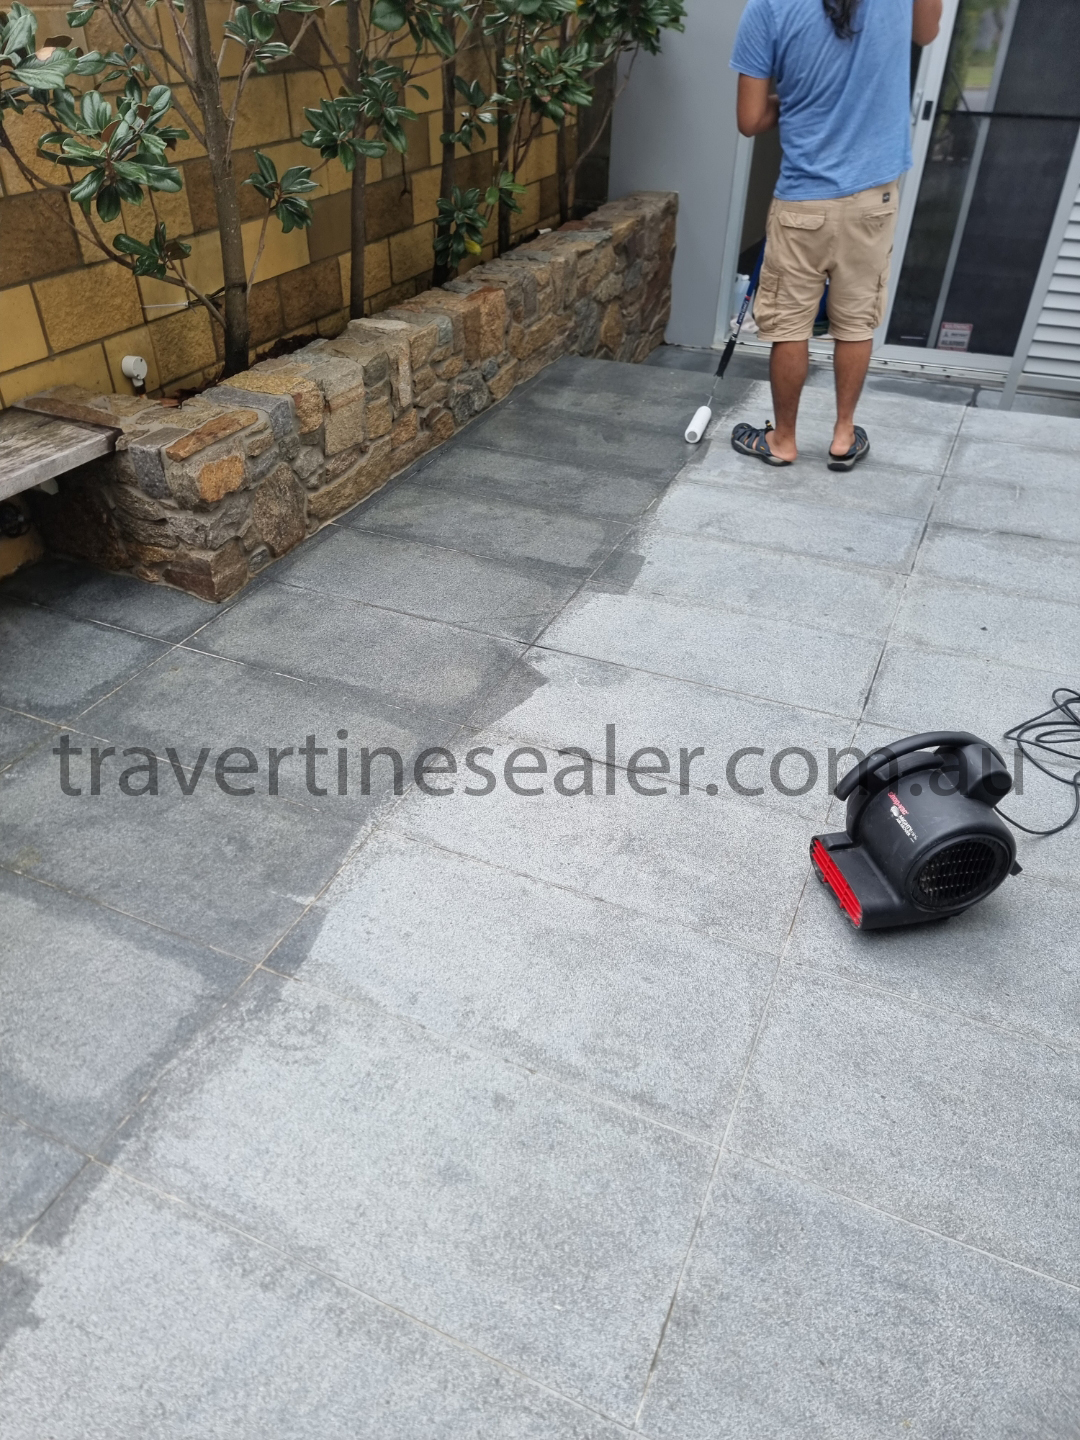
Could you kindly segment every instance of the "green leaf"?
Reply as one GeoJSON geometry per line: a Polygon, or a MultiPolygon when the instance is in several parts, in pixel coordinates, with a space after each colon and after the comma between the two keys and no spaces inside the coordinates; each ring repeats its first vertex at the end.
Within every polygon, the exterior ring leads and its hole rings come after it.
{"type": "Polygon", "coordinates": [[[118,218],[121,212],[121,194],[119,188],[115,186],[103,186],[98,193],[96,201],[97,213],[102,221],[108,223],[118,218]]]}
{"type": "Polygon", "coordinates": [[[77,58],[73,52],[64,49],[56,51],[45,60],[39,60],[35,57],[13,67],[13,73],[16,79],[33,90],[48,91],[63,87],[69,74],[76,68],[77,58]]]}
{"type": "Polygon", "coordinates": [[[288,169],[281,178],[280,185],[283,194],[296,195],[319,189],[318,183],[312,180],[310,166],[293,166],[288,169]]]}
{"type": "Polygon", "coordinates": [[[12,56],[22,51],[34,51],[37,28],[37,20],[34,12],[17,2],[12,7],[4,33],[4,54],[12,56]]]}
{"type": "Polygon", "coordinates": [[[92,90],[84,94],[80,108],[83,124],[90,133],[97,134],[107,126],[112,116],[111,106],[107,103],[98,91],[92,90]]]}
{"type": "Polygon", "coordinates": [[[375,0],[371,15],[371,22],[375,27],[391,34],[405,27],[407,19],[406,5],[400,0],[375,0]]]}
{"type": "Polygon", "coordinates": [[[183,189],[181,172],[178,168],[168,166],[146,165],[144,169],[146,174],[146,184],[150,189],[164,193],[178,193],[183,189]]]}
{"type": "Polygon", "coordinates": [[[105,174],[99,168],[91,171],[70,190],[70,198],[77,203],[86,203],[95,196],[101,188],[105,174]]]}

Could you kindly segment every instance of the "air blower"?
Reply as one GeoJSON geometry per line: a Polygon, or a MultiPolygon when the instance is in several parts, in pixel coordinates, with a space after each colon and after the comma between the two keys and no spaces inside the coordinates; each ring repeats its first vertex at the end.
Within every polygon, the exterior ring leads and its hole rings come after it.
{"type": "Polygon", "coordinates": [[[957,914],[989,895],[1010,874],[1019,874],[1014,837],[993,807],[1011,790],[1012,779],[999,751],[971,733],[942,731],[919,734],[873,751],[836,785],[835,797],[847,801],[846,831],[813,837],[810,855],[820,880],[830,888],[854,927],[867,930],[925,922],[957,914]]]}

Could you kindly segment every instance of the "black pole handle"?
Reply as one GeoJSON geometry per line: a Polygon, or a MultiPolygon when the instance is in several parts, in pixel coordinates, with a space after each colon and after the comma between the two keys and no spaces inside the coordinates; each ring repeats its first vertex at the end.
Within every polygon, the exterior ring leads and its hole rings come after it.
{"type": "Polygon", "coordinates": [[[835,798],[845,801],[854,790],[865,783],[873,772],[883,765],[919,750],[948,748],[953,749],[971,745],[986,746],[1004,767],[1005,761],[999,752],[985,741],[969,732],[938,731],[922,733],[880,748],[872,752],[840,780],[834,791],[835,798]]]}

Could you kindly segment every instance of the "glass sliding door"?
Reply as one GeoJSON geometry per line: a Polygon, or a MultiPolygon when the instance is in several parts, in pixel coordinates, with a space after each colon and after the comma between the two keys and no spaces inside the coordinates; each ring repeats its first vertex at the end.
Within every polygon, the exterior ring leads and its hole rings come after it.
{"type": "Polygon", "coordinates": [[[938,93],[918,102],[933,107],[933,125],[921,173],[907,178],[919,187],[901,264],[894,268],[894,298],[885,338],[887,345],[931,350],[940,362],[961,352],[984,357],[1012,357],[1022,327],[1080,125],[1080,0],[959,0],[938,93]]]}

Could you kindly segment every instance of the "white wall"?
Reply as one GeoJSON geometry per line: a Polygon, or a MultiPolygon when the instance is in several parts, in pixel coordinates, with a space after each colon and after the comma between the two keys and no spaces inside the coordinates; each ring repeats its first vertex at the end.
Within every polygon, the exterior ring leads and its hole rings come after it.
{"type": "Polygon", "coordinates": [[[613,199],[633,190],[670,190],[680,194],[672,310],[667,332],[667,342],[707,347],[713,344],[726,227],[738,136],[735,121],[736,76],[727,66],[744,0],[686,0],[685,33],[664,32],[660,56],[639,55],[614,111],[609,193],[613,199]]]}

